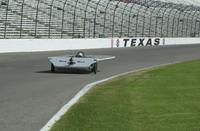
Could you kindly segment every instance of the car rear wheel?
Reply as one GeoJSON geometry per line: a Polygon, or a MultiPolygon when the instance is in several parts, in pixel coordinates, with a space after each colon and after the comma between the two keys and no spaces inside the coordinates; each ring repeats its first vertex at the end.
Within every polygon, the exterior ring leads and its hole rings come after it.
{"type": "Polygon", "coordinates": [[[94,66],[93,69],[94,74],[98,73],[97,72],[97,63],[96,63],[92,66],[94,66]]]}
{"type": "Polygon", "coordinates": [[[52,63],[51,65],[51,72],[54,73],[55,69],[54,65],[52,63]]]}

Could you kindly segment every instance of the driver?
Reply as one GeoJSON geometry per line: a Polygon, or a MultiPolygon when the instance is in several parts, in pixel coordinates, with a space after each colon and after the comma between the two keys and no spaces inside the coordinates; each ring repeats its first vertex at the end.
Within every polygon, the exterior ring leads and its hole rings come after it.
{"type": "Polygon", "coordinates": [[[84,53],[82,52],[78,52],[76,55],[76,57],[84,57],[84,53]]]}

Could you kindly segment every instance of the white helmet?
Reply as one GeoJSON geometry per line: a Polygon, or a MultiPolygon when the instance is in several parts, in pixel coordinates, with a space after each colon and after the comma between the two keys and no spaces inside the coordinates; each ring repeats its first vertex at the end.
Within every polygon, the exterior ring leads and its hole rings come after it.
{"type": "Polygon", "coordinates": [[[83,52],[78,52],[76,55],[76,57],[83,57],[84,56],[83,52]]]}

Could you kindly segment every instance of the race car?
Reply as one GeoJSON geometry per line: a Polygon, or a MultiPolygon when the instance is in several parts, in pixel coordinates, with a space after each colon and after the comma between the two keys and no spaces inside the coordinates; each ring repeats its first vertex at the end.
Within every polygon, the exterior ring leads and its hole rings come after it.
{"type": "Polygon", "coordinates": [[[82,70],[94,72],[95,75],[97,72],[98,63],[105,60],[113,59],[116,57],[114,56],[96,55],[85,55],[84,52],[80,51],[77,52],[72,55],[68,55],[60,56],[48,57],[48,59],[51,63],[51,72],[54,73],[55,71],[55,69],[67,69],[80,71],[82,70]]]}

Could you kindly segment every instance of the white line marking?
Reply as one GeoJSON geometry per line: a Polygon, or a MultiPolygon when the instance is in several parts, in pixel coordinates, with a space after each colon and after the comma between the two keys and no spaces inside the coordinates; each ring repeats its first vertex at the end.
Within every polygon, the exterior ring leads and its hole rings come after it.
{"type": "Polygon", "coordinates": [[[39,130],[42,131],[49,131],[51,128],[56,122],[57,121],[59,120],[61,116],[65,114],[71,106],[77,102],[79,98],[83,96],[91,87],[95,85],[106,81],[120,76],[135,72],[144,70],[149,69],[156,67],[172,64],[176,63],[180,63],[178,62],[172,62],[174,63],[170,63],[158,65],[154,66],[141,69],[135,70],[128,72],[116,75],[102,80],[91,83],[87,85],[81,90],[65,105],[52,117],[42,129],[39,130]]]}

